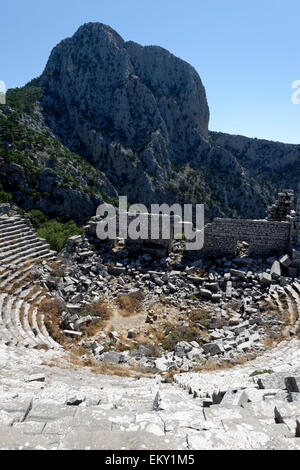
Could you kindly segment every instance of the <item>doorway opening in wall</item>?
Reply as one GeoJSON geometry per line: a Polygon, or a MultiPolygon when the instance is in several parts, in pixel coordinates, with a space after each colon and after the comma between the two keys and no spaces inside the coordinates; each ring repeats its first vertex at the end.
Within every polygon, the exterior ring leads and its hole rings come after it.
{"type": "Polygon", "coordinates": [[[242,240],[238,240],[237,243],[236,256],[242,257],[247,256],[249,256],[249,242],[242,240]]]}

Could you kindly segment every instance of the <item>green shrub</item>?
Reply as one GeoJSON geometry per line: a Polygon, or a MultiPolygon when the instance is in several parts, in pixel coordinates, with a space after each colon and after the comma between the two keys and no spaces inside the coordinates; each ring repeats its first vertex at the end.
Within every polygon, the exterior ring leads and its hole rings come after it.
{"type": "Polygon", "coordinates": [[[69,237],[81,234],[83,230],[80,226],[79,228],[74,221],[70,221],[66,223],[59,222],[56,220],[49,220],[46,222],[42,223],[38,230],[38,234],[41,238],[45,238],[50,245],[53,250],[60,251],[64,248],[69,237]]]}
{"type": "Polygon", "coordinates": [[[170,183],[166,184],[166,190],[172,193],[176,194],[178,193],[178,189],[173,183],[170,183]]]}
{"type": "Polygon", "coordinates": [[[42,226],[41,225],[45,223],[49,220],[47,216],[40,211],[38,210],[31,210],[29,213],[30,219],[35,229],[37,229],[42,226]]]}
{"type": "Polygon", "coordinates": [[[33,110],[34,106],[36,102],[40,101],[43,95],[43,88],[36,86],[26,86],[28,87],[17,88],[8,90],[6,96],[6,100],[8,105],[20,111],[25,112],[30,114],[33,110]]]}
{"type": "Polygon", "coordinates": [[[0,203],[10,203],[12,200],[12,194],[2,190],[0,190],[0,203]]]}

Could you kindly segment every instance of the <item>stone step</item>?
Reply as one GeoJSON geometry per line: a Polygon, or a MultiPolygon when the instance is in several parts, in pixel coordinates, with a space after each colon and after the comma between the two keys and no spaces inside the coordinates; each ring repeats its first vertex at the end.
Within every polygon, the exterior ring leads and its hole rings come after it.
{"type": "Polygon", "coordinates": [[[25,279],[30,275],[30,270],[31,272],[32,266],[30,265],[23,268],[21,268],[17,270],[13,271],[8,268],[0,275],[0,290],[6,288],[11,287],[15,284],[17,284],[25,279]]]}
{"type": "Polygon", "coordinates": [[[18,333],[15,332],[13,326],[11,322],[11,312],[13,308],[13,304],[15,300],[16,299],[12,296],[7,296],[4,300],[2,305],[1,312],[1,325],[6,331],[6,336],[9,340],[11,344],[16,345],[20,344],[19,343],[18,333]]]}
{"type": "MultiPolygon", "coordinates": [[[[27,347],[35,347],[39,345],[44,345],[51,349],[61,349],[61,346],[51,338],[44,324],[44,316],[39,314],[38,307],[33,306],[34,302],[38,302],[37,297],[41,295],[42,291],[38,291],[33,294],[31,303],[23,301],[20,297],[18,299],[16,296],[5,294],[0,294],[0,310],[1,314],[0,323],[0,335],[1,339],[12,344],[27,347]],[[29,321],[29,313],[30,307],[32,311],[31,319],[29,321]]],[[[31,287],[24,293],[23,297],[30,295],[30,291],[35,287],[31,287]]]]}
{"type": "Polygon", "coordinates": [[[31,232],[31,230],[27,225],[23,224],[18,224],[15,226],[9,227],[2,229],[0,229],[0,239],[1,241],[5,241],[6,237],[11,237],[16,236],[22,233],[26,233],[31,232]]]}
{"type": "Polygon", "coordinates": [[[31,240],[33,238],[31,237],[37,238],[37,235],[31,232],[33,231],[29,230],[28,231],[24,231],[11,235],[5,237],[1,236],[0,239],[0,243],[3,248],[8,247],[6,246],[12,247],[17,244],[21,241],[31,240]]]}
{"type": "Polygon", "coordinates": [[[13,217],[5,216],[0,216],[0,224],[1,228],[3,226],[10,225],[17,222],[21,221],[21,217],[17,216],[13,217]]]}
{"type": "Polygon", "coordinates": [[[33,265],[35,261],[47,259],[48,260],[55,259],[55,252],[51,251],[47,249],[41,254],[41,252],[34,253],[23,257],[16,260],[13,261],[15,262],[10,262],[6,261],[5,265],[8,267],[14,266],[19,267],[23,265],[24,263],[28,262],[32,262],[33,265]]]}
{"type": "Polygon", "coordinates": [[[42,344],[33,332],[31,327],[29,323],[29,316],[30,304],[24,301],[23,306],[23,310],[21,318],[21,323],[22,321],[23,328],[33,345],[33,347],[35,347],[42,344]]]}
{"type": "Polygon", "coordinates": [[[21,252],[22,256],[21,257],[19,252],[9,256],[1,260],[3,264],[12,263],[17,263],[22,259],[26,259],[31,257],[34,255],[39,254],[43,254],[47,253],[48,250],[49,252],[49,246],[45,244],[46,245],[38,245],[40,246],[30,248],[23,251],[21,252]]]}
{"type": "Polygon", "coordinates": [[[31,314],[29,318],[29,323],[34,335],[38,341],[46,346],[50,349],[54,349],[54,345],[49,338],[50,337],[45,327],[42,332],[39,326],[38,316],[38,307],[34,306],[31,310],[31,314]],[[42,333],[46,332],[46,334],[45,335],[42,333]]]}
{"type": "Polygon", "coordinates": [[[25,231],[20,230],[18,233],[0,237],[0,242],[1,246],[6,246],[12,244],[17,243],[22,240],[30,239],[32,237],[36,238],[35,237],[38,235],[31,230],[29,229],[25,231]]]}
{"type": "Polygon", "coordinates": [[[3,230],[5,230],[11,228],[17,227],[21,225],[24,226],[29,226],[23,221],[25,220],[20,219],[17,219],[13,220],[9,221],[11,222],[3,223],[0,220],[0,231],[3,230]]]}
{"type": "Polygon", "coordinates": [[[21,315],[21,309],[23,305],[23,301],[21,300],[17,300],[16,303],[16,307],[14,311],[12,313],[12,322],[17,331],[19,336],[22,338],[22,342],[25,347],[33,347],[36,345],[30,339],[27,334],[23,327],[20,317],[21,315]]]}
{"type": "Polygon", "coordinates": [[[0,249],[0,262],[2,262],[6,259],[13,255],[26,252],[31,249],[35,249],[43,247],[48,247],[49,249],[49,245],[36,238],[32,242],[27,244],[27,243],[22,246],[12,247],[13,248],[9,250],[7,249],[0,249]]]}

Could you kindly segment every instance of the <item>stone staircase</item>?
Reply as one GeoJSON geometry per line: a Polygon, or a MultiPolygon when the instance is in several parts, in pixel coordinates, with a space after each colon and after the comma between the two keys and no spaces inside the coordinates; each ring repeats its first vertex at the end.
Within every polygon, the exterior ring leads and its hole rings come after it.
{"type": "Polygon", "coordinates": [[[44,324],[44,317],[39,311],[39,305],[46,297],[44,289],[32,279],[31,271],[33,266],[44,261],[56,260],[56,254],[44,240],[38,237],[35,231],[27,225],[21,217],[15,217],[1,216],[0,221],[0,341],[7,345],[31,348],[44,347],[53,349],[60,349],[59,345],[51,338],[44,324]]]}
{"type": "Polygon", "coordinates": [[[296,334],[300,327],[300,285],[298,281],[294,281],[292,284],[284,286],[271,286],[269,293],[269,297],[274,303],[277,307],[278,311],[287,319],[287,324],[283,332],[283,336],[287,337],[296,334]]]}
{"type": "Polygon", "coordinates": [[[265,355],[233,369],[199,373],[188,373],[175,376],[175,383],[164,383],[160,376],[133,378],[94,374],[88,369],[66,367],[64,362],[49,366],[51,362],[57,360],[57,352],[49,350],[24,349],[24,354],[20,356],[19,348],[0,346],[0,449],[94,449],[137,450],[141,449],[158,450],[236,449],[259,450],[300,449],[300,440],[297,433],[300,411],[300,401],[288,403],[283,396],[284,377],[299,373],[300,348],[298,340],[294,339],[290,342],[285,342],[265,355]],[[251,372],[267,366],[275,369],[273,374],[264,374],[252,378],[251,372]],[[207,402],[213,397],[212,404],[207,402]]]}
{"type": "MultiPolygon", "coordinates": [[[[137,378],[99,375],[86,368],[72,366],[62,348],[49,336],[40,307],[48,293],[31,277],[31,269],[35,264],[56,259],[55,254],[20,217],[0,217],[0,449],[115,449],[136,450],[140,449],[163,450],[232,449],[300,449],[300,441],[297,432],[300,409],[296,401],[288,404],[285,398],[286,392],[274,381],[276,390],[261,390],[251,375],[254,369],[272,368],[278,374],[290,375],[297,365],[299,372],[300,354],[299,342],[296,338],[281,343],[273,350],[266,352],[255,360],[228,370],[182,374],[175,377],[174,383],[165,383],[160,375],[137,378]],[[226,392],[231,398],[223,403],[217,398],[226,396],[226,392]],[[237,393],[232,400],[234,386],[237,393]],[[248,398],[243,398],[244,390],[248,398]]],[[[286,330],[287,338],[294,334],[299,326],[300,284],[296,281],[291,285],[270,290],[270,297],[282,312],[288,311],[289,321],[286,330]]]]}

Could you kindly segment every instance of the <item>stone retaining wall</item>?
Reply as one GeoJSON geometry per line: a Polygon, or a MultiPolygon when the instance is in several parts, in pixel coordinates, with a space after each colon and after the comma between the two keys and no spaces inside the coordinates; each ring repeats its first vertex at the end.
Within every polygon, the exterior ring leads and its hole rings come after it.
{"type": "Polygon", "coordinates": [[[263,220],[233,219],[225,219],[217,218],[211,223],[206,225],[204,229],[204,245],[201,251],[202,255],[225,256],[235,256],[237,248],[237,241],[245,241],[249,243],[249,256],[261,255],[262,256],[270,255],[277,252],[287,252],[290,248],[290,230],[291,224],[288,222],[279,222],[263,220]]]}

